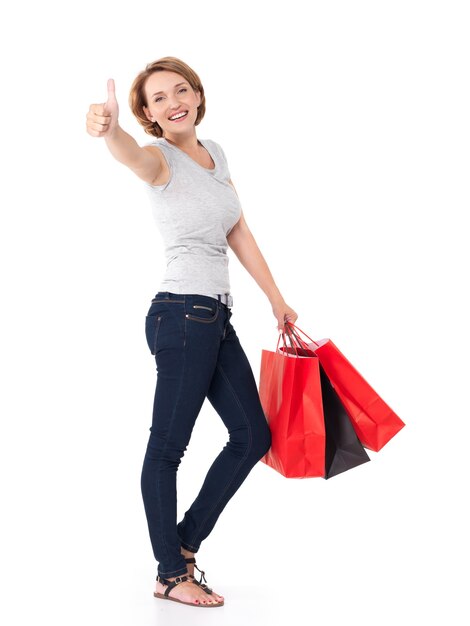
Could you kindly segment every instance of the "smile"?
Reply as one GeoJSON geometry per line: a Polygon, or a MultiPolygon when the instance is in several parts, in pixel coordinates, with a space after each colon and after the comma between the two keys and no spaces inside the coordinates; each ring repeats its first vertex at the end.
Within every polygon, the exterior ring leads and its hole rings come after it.
{"type": "Polygon", "coordinates": [[[186,112],[182,112],[174,116],[169,118],[170,121],[176,121],[180,119],[182,119],[187,116],[188,112],[187,110],[186,112]]]}

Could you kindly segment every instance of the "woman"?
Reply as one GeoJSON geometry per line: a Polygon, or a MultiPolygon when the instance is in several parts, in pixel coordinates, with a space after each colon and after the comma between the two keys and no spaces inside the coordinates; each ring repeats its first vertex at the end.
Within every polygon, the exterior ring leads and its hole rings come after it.
{"type": "Polygon", "coordinates": [[[150,434],[141,474],[141,489],[154,556],[159,563],[155,596],[197,606],[223,606],[224,598],[206,585],[194,577],[195,555],[201,543],[210,533],[224,507],[271,445],[271,434],[261,405],[253,372],[230,320],[232,314],[227,250],[229,246],[269,299],[280,331],[286,320],[296,322],[297,314],[285,302],[247,225],[231,179],[223,148],[213,140],[197,140],[195,129],[205,115],[204,90],[197,73],[176,57],[165,57],[148,65],[135,79],[130,92],[130,106],[139,123],[154,140],[142,147],[118,125],[118,107],[112,78],[108,80],[108,101],[103,104],[92,104],[87,115],[87,132],[94,137],[104,137],[111,154],[143,180],[150,197],[154,216],[166,247],[167,265],[165,276],[147,312],[145,329],[149,350],[155,357],[158,372],[150,434]],[[176,524],[176,473],[205,397],[210,401],[229,431],[230,439],[210,468],[198,495],[180,523],[176,524]]]}

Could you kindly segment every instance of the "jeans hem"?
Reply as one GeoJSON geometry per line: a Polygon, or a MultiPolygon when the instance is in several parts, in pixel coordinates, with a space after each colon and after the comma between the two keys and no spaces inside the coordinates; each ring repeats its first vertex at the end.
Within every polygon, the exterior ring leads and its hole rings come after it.
{"type": "Polygon", "coordinates": [[[187,567],[183,567],[185,568],[180,568],[176,570],[168,572],[162,572],[158,571],[158,575],[166,578],[167,577],[174,577],[189,573],[187,567]]]}
{"type": "Polygon", "coordinates": [[[196,547],[189,544],[181,540],[180,541],[181,545],[185,550],[196,553],[199,549],[199,547],[196,547]]]}

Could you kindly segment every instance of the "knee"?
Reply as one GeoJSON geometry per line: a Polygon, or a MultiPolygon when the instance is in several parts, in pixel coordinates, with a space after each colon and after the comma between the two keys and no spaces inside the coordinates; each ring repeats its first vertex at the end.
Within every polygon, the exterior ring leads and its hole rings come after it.
{"type": "Polygon", "coordinates": [[[247,426],[246,425],[230,432],[230,439],[227,445],[231,452],[241,458],[247,456],[256,461],[264,456],[271,446],[271,432],[265,419],[260,422],[261,426],[257,424],[255,428],[247,426]]]}
{"type": "Polygon", "coordinates": [[[167,437],[152,433],[149,439],[144,460],[144,464],[151,464],[154,469],[173,469],[178,467],[184,455],[185,449],[181,447],[181,443],[177,445],[173,442],[168,442],[167,437]]]}

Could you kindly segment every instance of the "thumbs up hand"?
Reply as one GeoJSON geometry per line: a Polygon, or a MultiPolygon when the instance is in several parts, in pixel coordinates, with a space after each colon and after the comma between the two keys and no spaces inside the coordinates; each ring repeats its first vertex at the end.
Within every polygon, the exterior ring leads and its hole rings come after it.
{"type": "Polygon", "coordinates": [[[115,93],[115,85],[113,79],[108,79],[107,84],[107,102],[98,104],[91,104],[86,117],[87,121],[86,127],[87,131],[90,135],[95,137],[110,136],[114,131],[118,125],[119,108],[115,93]]]}

